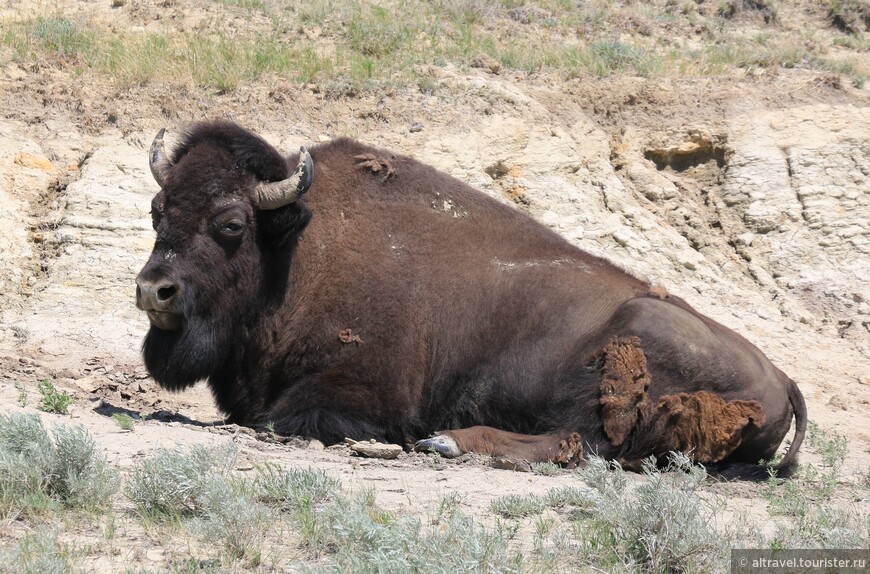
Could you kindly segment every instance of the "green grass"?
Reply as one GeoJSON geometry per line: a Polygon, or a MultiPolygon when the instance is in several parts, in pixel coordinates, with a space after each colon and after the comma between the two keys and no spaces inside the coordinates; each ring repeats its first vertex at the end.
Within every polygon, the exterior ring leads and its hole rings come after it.
{"type": "MultiPolygon", "coordinates": [[[[312,0],[287,4],[262,0],[219,0],[211,28],[137,32],[106,28],[97,23],[60,15],[17,21],[0,33],[0,44],[9,48],[13,60],[67,68],[75,72],[104,74],[125,87],[154,82],[194,85],[225,93],[259,79],[278,77],[288,81],[320,84],[326,88],[348,81],[353,90],[423,85],[428,81],[422,66],[451,64],[465,69],[481,53],[501,63],[504,72],[552,73],[567,78],[624,74],[648,77],[700,77],[731,74],[740,69],[800,67],[843,74],[855,80],[868,77],[870,70],[829,59],[811,37],[780,34],[774,22],[749,42],[736,31],[735,24],[719,16],[629,2],[593,0],[578,7],[572,2],[546,1],[523,3],[550,15],[519,25],[509,15],[520,3],[490,0],[439,0],[423,3],[400,0],[371,3],[360,0],[312,0]],[[694,27],[704,22],[709,35],[691,48],[669,41],[671,27],[694,27]],[[268,18],[272,27],[243,28],[228,35],[223,34],[223,20],[255,12],[268,18]],[[303,28],[316,28],[329,42],[315,42],[301,32],[303,28]]],[[[866,41],[853,34],[854,40],[838,42],[839,47],[859,52],[866,49],[866,41]]],[[[855,15],[855,9],[838,8],[841,13],[855,15]]]]}
{"type": "Polygon", "coordinates": [[[257,566],[261,563],[266,533],[270,526],[274,526],[273,509],[257,501],[250,493],[243,481],[225,479],[218,476],[213,476],[205,482],[200,497],[201,508],[192,528],[201,538],[212,544],[219,543],[224,559],[230,563],[243,561],[250,566],[257,566]]]}
{"type": "Polygon", "coordinates": [[[28,403],[28,394],[23,384],[19,382],[15,384],[15,388],[18,392],[17,403],[22,408],[26,407],[28,403]]]}
{"type": "Polygon", "coordinates": [[[62,414],[69,414],[69,408],[74,402],[72,396],[65,392],[57,390],[49,380],[44,380],[38,383],[37,389],[41,397],[38,408],[44,412],[62,414]]]}
{"type": "MultiPolygon", "coordinates": [[[[388,511],[377,503],[377,492],[369,488],[346,494],[339,481],[318,469],[286,468],[268,461],[247,472],[234,472],[237,453],[233,443],[222,446],[197,445],[155,451],[130,469],[123,491],[133,506],[119,505],[102,518],[101,537],[115,545],[121,541],[115,519],[127,515],[142,522],[150,539],[173,547],[166,573],[296,570],[313,572],[398,573],[601,571],[646,572],[716,572],[725,570],[730,546],[772,548],[862,548],[870,545],[870,519],[858,506],[832,504],[836,496],[866,497],[866,485],[843,486],[840,473],[849,449],[846,438],[811,425],[806,443],[822,460],[816,467],[803,466],[800,479],[770,482],[761,489],[769,499],[788,499],[790,506],[780,513],[772,502],[773,531],[758,535],[756,524],[739,515],[724,524],[716,520],[726,501],[710,492],[705,471],[677,453],[664,470],[647,460],[641,475],[624,472],[617,464],[591,457],[586,467],[573,473],[576,484],[549,489],[544,495],[511,495],[494,499],[488,513],[473,517],[463,513],[466,498],[455,491],[440,498],[426,518],[388,511]],[[300,563],[287,562],[287,550],[300,563]],[[531,535],[518,540],[520,531],[531,535]]],[[[47,514],[65,509],[106,511],[119,482],[97,446],[82,428],[59,427],[49,434],[36,415],[0,415],[0,517],[37,525],[48,516],[64,525],[81,523],[71,514],[47,514]]],[[[99,544],[77,547],[62,532],[36,528],[0,553],[0,572],[73,572],[84,556],[102,552],[99,544]]]]}
{"type": "Polygon", "coordinates": [[[365,490],[352,497],[343,497],[321,508],[314,513],[310,524],[302,530],[305,541],[313,550],[327,553],[328,561],[313,571],[343,573],[420,573],[445,574],[457,572],[520,572],[524,557],[516,550],[510,548],[508,537],[499,529],[487,529],[459,511],[456,505],[449,503],[442,505],[448,510],[436,523],[424,526],[418,518],[394,515],[381,509],[375,504],[373,491],[365,490]]]}
{"type": "Polygon", "coordinates": [[[132,431],[134,428],[134,420],[128,415],[124,413],[114,413],[111,417],[116,424],[123,430],[132,431]]]}
{"type": "Polygon", "coordinates": [[[534,495],[509,495],[492,500],[491,508],[494,512],[505,518],[521,518],[536,515],[542,513],[546,506],[543,499],[534,495]]]}
{"type": "Polygon", "coordinates": [[[551,462],[547,461],[546,462],[534,463],[530,463],[531,470],[534,474],[544,476],[552,476],[560,474],[562,470],[560,466],[551,462]]]}
{"type": "Polygon", "coordinates": [[[256,472],[250,489],[254,497],[259,501],[287,512],[295,512],[305,509],[310,509],[314,505],[334,498],[338,495],[340,488],[340,482],[318,469],[285,469],[273,463],[266,463],[256,467],[256,472]]]}
{"type": "Polygon", "coordinates": [[[0,415],[0,517],[7,517],[39,515],[62,509],[96,512],[106,508],[118,486],[118,474],[109,467],[102,452],[83,427],[57,426],[50,435],[36,415],[0,415]]]}
{"type": "Polygon", "coordinates": [[[58,532],[44,527],[41,527],[23,536],[14,547],[7,552],[0,551],[0,572],[13,574],[66,574],[76,571],[74,553],[69,546],[59,541],[58,532]]]}
{"type": "Polygon", "coordinates": [[[221,4],[246,10],[263,12],[264,13],[268,13],[270,5],[262,0],[216,0],[221,4]]]}
{"type": "Polygon", "coordinates": [[[64,60],[77,58],[81,55],[89,52],[93,49],[94,32],[77,22],[62,16],[53,16],[46,18],[37,18],[29,28],[27,35],[33,46],[52,57],[64,60]]]}
{"type": "Polygon", "coordinates": [[[865,0],[827,0],[828,12],[828,16],[834,26],[846,33],[854,35],[858,35],[866,32],[870,32],[870,4],[865,0]]]}
{"type": "Polygon", "coordinates": [[[588,489],[573,487],[562,487],[548,490],[545,496],[545,502],[548,507],[559,508],[571,507],[584,508],[589,506],[590,499],[588,489]]]}
{"type": "MultiPolygon", "coordinates": [[[[808,427],[807,444],[821,459],[821,465],[802,464],[797,477],[789,480],[770,479],[762,493],[768,501],[768,511],[771,515],[788,517],[788,520],[779,522],[775,533],[769,538],[762,541],[762,545],[774,548],[865,548],[870,546],[870,517],[858,507],[850,504],[835,504],[834,497],[854,488],[867,489],[868,484],[845,484],[840,472],[848,454],[848,440],[842,434],[825,430],[811,422],[808,427]]],[[[866,497],[866,491],[860,494],[848,494],[848,496],[866,497]]]]}
{"type": "Polygon", "coordinates": [[[782,480],[771,477],[767,482],[764,494],[769,504],[768,512],[773,515],[789,516],[802,520],[816,510],[820,505],[829,502],[841,481],[840,472],[848,452],[848,439],[839,433],[825,431],[816,424],[811,422],[808,427],[807,440],[808,446],[816,451],[821,458],[821,465],[801,465],[798,476],[789,480],[782,480]]]}
{"type": "Polygon", "coordinates": [[[201,513],[209,485],[213,478],[227,475],[235,462],[236,450],[233,444],[220,447],[208,447],[200,444],[173,450],[161,449],[156,451],[148,458],[140,462],[132,469],[125,486],[125,494],[142,516],[156,522],[177,520],[182,517],[201,513]]]}
{"type": "Polygon", "coordinates": [[[397,572],[444,573],[462,571],[489,572],[519,572],[522,556],[509,548],[509,539],[499,530],[487,530],[459,511],[459,497],[448,497],[443,500],[433,523],[425,525],[416,517],[396,515],[377,506],[373,490],[363,490],[352,496],[342,494],[339,482],[317,469],[288,469],[269,463],[255,467],[253,474],[233,474],[231,470],[235,454],[232,448],[210,448],[195,446],[182,449],[158,451],[132,469],[125,491],[140,515],[150,524],[175,529],[160,531],[177,538],[185,531],[192,533],[219,554],[221,567],[226,569],[266,567],[270,537],[287,530],[297,532],[306,548],[325,559],[303,569],[321,572],[397,572]]]}
{"type": "Polygon", "coordinates": [[[710,502],[700,497],[698,492],[707,475],[701,467],[693,466],[686,456],[673,453],[668,468],[660,472],[650,460],[645,464],[644,481],[630,488],[627,475],[620,469],[600,459],[591,458],[587,467],[578,473],[589,490],[580,514],[580,525],[575,531],[579,545],[586,549],[586,558],[592,566],[609,570],[619,565],[629,565],[646,572],[714,571],[726,562],[727,540],[713,529],[710,518],[716,513],[710,502]]]}

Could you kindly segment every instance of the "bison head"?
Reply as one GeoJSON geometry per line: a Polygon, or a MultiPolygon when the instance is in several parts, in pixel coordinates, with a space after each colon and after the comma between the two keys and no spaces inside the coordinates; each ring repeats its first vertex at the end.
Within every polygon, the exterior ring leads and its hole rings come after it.
{"type": "Polygon", "coordinates": [[[284,273],[295,238],[311,217],[301,198],[311,184],[314,167],[309,153],[302,147],[295,171],[291,174],[286,160],[262,138],[227,121],[196,124],[183,138],[170,157],[164,150],[162,129],[148,152],[151,170],[161,189],[152,201],[151,210],[156,239],[152,254],[136,280],[136,306],[147,313],[151,326],[143,345],[143,356],[149,372],[162,387],[178,391],[210,376],[239,354],[238,340],[244,337],[257,311],[284,294],[282,289],[275,289],[276,273],[284,273]]]}

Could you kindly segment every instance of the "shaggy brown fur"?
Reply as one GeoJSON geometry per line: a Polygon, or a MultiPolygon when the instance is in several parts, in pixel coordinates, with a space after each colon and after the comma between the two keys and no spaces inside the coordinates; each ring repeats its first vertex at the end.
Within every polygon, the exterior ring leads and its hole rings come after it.
{"type": "Polygon", "coordinates": [[[708,464],[722,461],[740,445],[744,429],[748,424],[760,429],[766,418],[760,402],[740,400],[727,401],[720,397],[705,391],[694,393],[682,393],[660,397],[655,406],[644,409],[643,420],[639,425],[639,432],[656,437],[660,445],[658,455],[673,451],[682,451],[696,462],[708,464]]]}
{"type": "Polygon", "coordinates": [[[620,446],[636,426],[640,412],[648,405],[647,390],[651,381],[646,362],[638,337],[615,338],[603,349],[604,365],[604,374],[600,387],[601,396],[600,400],[602,422],[605,433],[614,446],[620,446]]]}

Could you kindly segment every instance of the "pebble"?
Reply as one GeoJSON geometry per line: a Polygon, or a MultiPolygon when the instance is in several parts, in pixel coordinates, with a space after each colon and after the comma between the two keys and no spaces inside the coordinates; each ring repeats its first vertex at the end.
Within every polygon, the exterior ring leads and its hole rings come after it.
{"type": "Polygon", "coordinates": [[[360,455],[371,458],[386,459],[395,459],[403,452],[403,448],[399,445],[393,444],[387,444],[370,441],[368,442],[357,442],[350,439],[345,439],[345,442],[350,446],[351,450],[360,455]]]}

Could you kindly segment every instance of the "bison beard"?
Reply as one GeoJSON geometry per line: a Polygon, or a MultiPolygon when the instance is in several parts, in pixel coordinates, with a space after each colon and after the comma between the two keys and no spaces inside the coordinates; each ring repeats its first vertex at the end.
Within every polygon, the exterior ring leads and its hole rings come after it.
{"type": "Polygon", "coordinates": [[[173,332],[152,326],[142,346],[146,367],[162,387],[178,392],[205,378],[219,406],[234,423],[269,425],[282,434],[303,434],[332,444],[346,437],[407,442],[451,456],[474,451],[575,465],[586,451],[629,464],[673,449],[694,454],[696,461],[735,468],[741,477],[765,479],[768,470],[754,462],[774,455],[795,417],[797,432],[787,455],[775,470],[781,477],[793,470],[806,428],[806,407],[798,387],[747,340],[691,308],[685,301],[628,274],[604,260],[584,252],[531,218],[412,158],[340,138],[285,158],[259,137],[229,122],[195,124],[170,157],[157,141],[152,148],[152,170],[162,189],[153,202],[157,238],[152,256],[137,279],[137,305],[148,313],[183,313],[182,328],[173,332]]]}
{"type": "Polygon", "coordinates": [[[146,367],[155,380],[164,388],[171,391],[182,391],[194,385],[197,381],[206,379],[214,373],[226,359],[227,344],[219,340],[222,334],[227,332],[225,327],[219,328],[203,320],[186,321],[179,331],[166,331],[153,327],[149,331],[144,341],[142,351],[146,367]]]}

